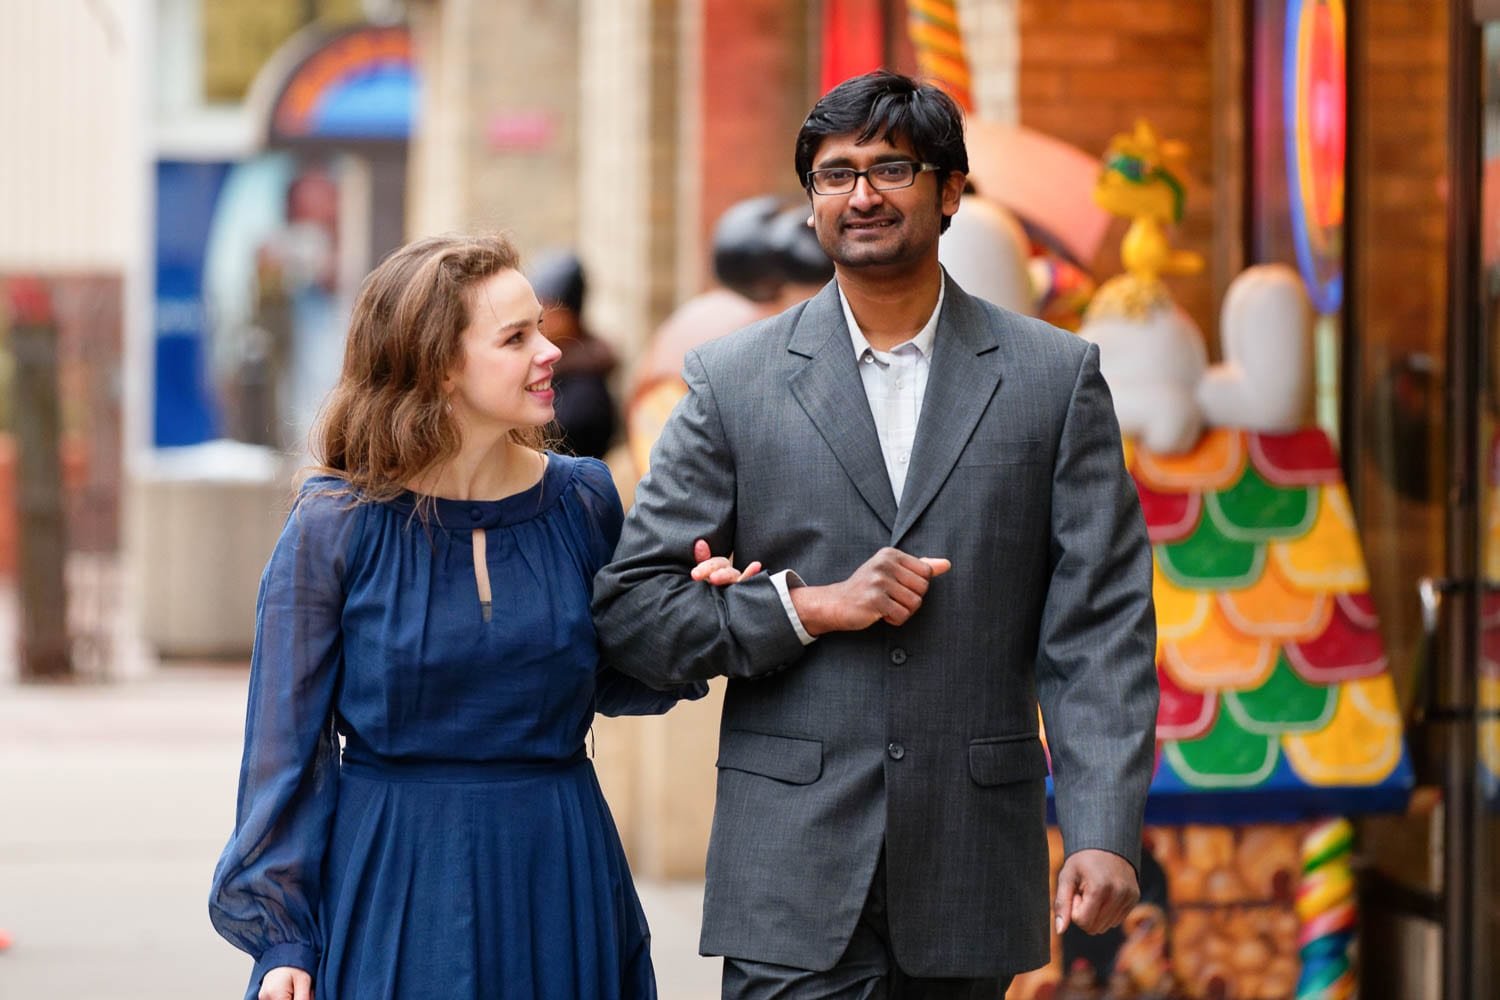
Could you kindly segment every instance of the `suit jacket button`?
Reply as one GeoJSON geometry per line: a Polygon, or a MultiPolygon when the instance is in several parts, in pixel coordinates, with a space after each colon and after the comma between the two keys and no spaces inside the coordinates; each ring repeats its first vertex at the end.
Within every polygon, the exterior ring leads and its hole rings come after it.
{"type": "Polygon", "coordinates": [[[895,742],[888,744],[887,751],[888,755],[894,760],[901,760],[904,756],[905,750],[902,744],[895,742]]]}
{"type": "Polygon", "coordinates": [[[890,662],[898,666],[903,664],[908,660],[908,655],[903,648],[897,647],[890,651],[890,662]]]}

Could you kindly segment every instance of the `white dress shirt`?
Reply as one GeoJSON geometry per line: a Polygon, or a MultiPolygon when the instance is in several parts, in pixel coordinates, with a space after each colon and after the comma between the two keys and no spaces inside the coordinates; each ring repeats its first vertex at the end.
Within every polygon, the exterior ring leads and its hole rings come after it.
{"type": "MultiPolygon", "coordinates": [[[[888,351],[878,351],[871,347],[856,320],[840,286],[839,295],[850,337],[853,354],[860,372],[893,493],[898,505],[901,500],[930,369],[930,361],[945,290],[945,277],[940,277],[940,291],[933,312],[916,335],[888,351]]],[[[788,616],[800,640],[806,645],[814,641],[801,622],[790,597],[790,590],[802,583],[791,570],[784,570],[773,575],[772,579],[788,616]]]]}

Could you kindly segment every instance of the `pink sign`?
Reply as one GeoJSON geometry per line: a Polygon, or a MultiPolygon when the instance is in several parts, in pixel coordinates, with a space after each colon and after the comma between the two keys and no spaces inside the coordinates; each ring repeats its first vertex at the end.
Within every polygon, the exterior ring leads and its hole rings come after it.
{"type": "Polygon", "coordinates": [[[556,131],[555,114],[547,111],[515,111],[499,113],[490,118],[485,131],[487,143],[490,149],[497,152],[538,152],[550,146],[556,131]]]}

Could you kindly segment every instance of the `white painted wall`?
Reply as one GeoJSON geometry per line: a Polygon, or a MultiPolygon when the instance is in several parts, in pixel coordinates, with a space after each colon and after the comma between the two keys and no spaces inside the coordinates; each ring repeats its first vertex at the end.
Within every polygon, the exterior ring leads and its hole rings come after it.
{"type": "Polygon", "coordinates": [[[467,62],[465,42],[472,30],[471,0],[446,0],[442,3],[420,3],[410,5],[410,23],[422,77],[416,121],[408,163],[407,235],[414,237],[471,229],[474,223],[465,217],[470,185],[465,154],[476,139],[471,133],[471,69],[467,62]]]}
{"type": "Polygon", "coordinates": [[[1016,124],[1019,120],[1019,98],[1018,89],[1020,54],[1018,15],[1018,0],[958,0],[957,9],[970,69],[975,111],[983,119],[1004,124],[1016,124]]]}
{"type": "Polygon", "coordinates": [[[0,0],[0,243],[0,273],[114,273],[123,279],[125,453],[128,461],[149,440],[150,384],[149,349],[152,229],[151,60],[154,0],[0,0]]]}
{"type": "Polygon", "coordinates": [[[122,271],[136,250],[141,220],[138,203],[142,166],[142,0],[0,0],[0,163],[0,271],[122,271]]]}
{"type": "Polygon", "coordinates": [[[590,283],[588,311],[591,324],[606,335],[622,336],[628,343],[619,344],[625,356],[635,357],[649,332],[649,292],[653,262],[649,259],[651,46],[652,17],[664,17],[663,5],[646,0],[584,0],[580,5],[580,101],[579,134],[590,138],[580,146],[579,181],[580,220],[579,245],[590,283]]]}

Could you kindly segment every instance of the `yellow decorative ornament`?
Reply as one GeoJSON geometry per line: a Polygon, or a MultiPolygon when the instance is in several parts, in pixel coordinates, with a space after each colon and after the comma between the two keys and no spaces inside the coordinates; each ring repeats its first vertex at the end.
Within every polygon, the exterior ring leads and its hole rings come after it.
{"type": "MultiPolygon", "coordinates": [[[[1500,723],[1492,721],[1485,721],[1479,727],[1481,758],[1487,770],[1493,774],[1500,774],[1500,723]]],[[[1479,679],[1479,691],[1478,708],[1488,716],[1500,709],[1500,679],[1482,675],[1479,679]]]]}
{"type": "Polygon", "coordinates": [[[1283,735],[1282,742],[1293,769],[1307,784],[1329,786],[1381,782],[1397,768],[1402,756],[1402,723],[1392,680],[1387,673],[1347,683],[1338,691],[1339,704],[1329,725],[1318,733],[1283,735]]]}
{"type": "Polygon", "coordinates": [[[1361,592],[1367,590],[1369,585],[1352,512],[1344,487],[1340,484],[1325,487],[1321,497],[1321,505],[1311,531],[1302,537],[1270,545],[1271,559],[1288,580],[1303,589],[1337,593],[1361,592]]]}
{"type": "Polygon", "coordinates": [[[955,0],[908,0],[908,32],[921,75],[927,78],[949,94],[961,108],[968,112],[973,110],[970,69],[958,20],[955,0]]]}
{"type": "Polygon", "coordinates": [[[1179,587],[1163,574],[1159,564],[1153,566],[1154,598],[1159,642],[1183,640],[1195,635],[1206,625],[1213,610],[1213,595],[1202,591],[1194,591],[1179,587]]]}
{"type": "Polygon", "coordinates": [[[1196,253],[1171,249],[1164,226],[1181,221],[1186,195],[1181,177],[1187,149],[1180,141],[1161,141],[1148,121],[1139,120],[1132,133],[1122,133],[1111,139],[1093,195],[1094,202],[1112,214],[1132,220],[1120,248],[1126,273],[1111,279],[1100,288],[1089,308],[1088,316],[1123,315],[1139,319],[1156,309],[1170,306],[1170,299],[1159,278],[1164,275],[1193,275],[1202,271],[1205,261],[1196,253]]]}

